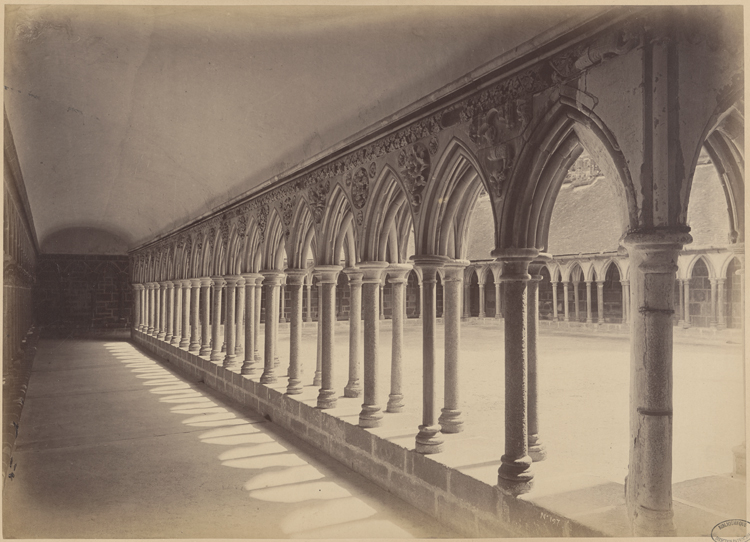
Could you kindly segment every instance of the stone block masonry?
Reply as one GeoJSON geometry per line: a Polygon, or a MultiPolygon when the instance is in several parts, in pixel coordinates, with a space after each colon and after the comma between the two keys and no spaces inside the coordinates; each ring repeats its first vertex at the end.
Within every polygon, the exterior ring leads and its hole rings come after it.
{"type": "Polygon", "coordinates": [[[252,378],[241,375],[187,351],[133,329],[131,336],[136,345],[171,364],[184,374],[202,381],[211,388],[256,411],[378,485],[466,536],[475,537],[570,536],[573,532],[578,536],[607,536],[607,534],[560,515],[526,500],[508,495],[499,488],[476,479],[433,459],[401,446],[298,400],[252,378]]]}

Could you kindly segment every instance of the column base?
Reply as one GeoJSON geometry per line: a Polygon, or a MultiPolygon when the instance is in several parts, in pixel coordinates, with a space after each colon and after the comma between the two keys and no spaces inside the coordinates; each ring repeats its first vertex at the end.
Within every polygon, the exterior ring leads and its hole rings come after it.
{"type": "Polygon", "coordinates": [[[164,339],[166,335],[164,332],[159,332],[156,336],[157,339],[160,340],[164,340],[164,339]]]}
{"type": "Polygon", "coordinates": [[[285,323],[288,321],[283,317],[282,316],[279,320],[279,323],[285,323]]]}
{"type": "Polygon", "coordinates": [[[207,356],[211,354],[211,350],[210,346],[202,346],[199,351],[199,356],[207,356]]]}
{"type": "Polygon", "coordinates": [[[274,360],[274,367],[278,367],[280,364],[280,359],[277,357],[275,357],[274,360]]]}
{"type": "Polygon", "coordinates": [[[178,346],[180,342],[180,337],[176,335],[174,336],[173,336],[170,342],[171,345],[178,346]]]}
{"type": "Polygon", "coordinates": [[[442,452],[443,448],[443,440],[439,435],[440,428],[436,425],[430,426],[419,425],[420,430],[415,440],[415,452],[423,454],[432,454],[442,452]]]}
{"type": "Polygon", "coordinates": [[[441,427],[441,431],[444,433],[458,433],[463,431],[463,421],[461,418],[461,413],[459,410],[443,409],[438,421],[441,427]]]}
{"type": "Polygon", "coordinates": [[[404,407],[402,394],[390,394],[386,410],[386,412],[391,413],[398,413],[402,411],[404,407]]]}
{"type": "Polygon", "coordinates": [[[188,351],[192,353],[198,353],[200,349],[200,344],[198,343],[190,343],[188,347],[188,351]]]}
{"type": "Polygon", "coordinates": [[[183,340],[180,340],[177,346],[180,348],[185,348],[189,347],[190,343],[189,344],[189,339],[185,338],[181,339],[183,340]]]}
{"type": "Polygon", "coordinates": [[[324,389],[322,388],[319,393],[317,400],[317,408],[322,409],[326,409],[335,408],[337,403],[336,392],[332,389],[324,389]]]}
{"type": "Polygon", "coordinates": [[[210,360],[213,361],[223,361],[224,357],[225,357],[221,351],[217,351],[213,350],[210,353],[210,360]]]}
{"type": "Polygon", "coordinates": [[[261,362],[262,360],[262,359],[258,350],[256,349],[254,352],[253,356],[255,361],[257,362],[261,362]]]}
{"type": "Polygon", "coordinates": [[[344,389],[344,397],[351,398],[359,398],[362,394],[362,388],[358,379],[354,381],[350,381],[344,389]]]}
{"type": "Polygon", "coordinates": [[[290,379],[287,388],[286,395],[292,395],[301,394],[303,390],[301,383],[301,380],[297,379],[290,379]]]}
{"type": "Polygon", "coordinates": [[[379,427],[382,422],[382,415],[380,407],[373,405],[363,405],[359,417],[359,426],[365,428],[372,428],[379,427]]]}
{"type": "Polygon", "coordinates": [[[642,537],[669,536],[676,536],[676,528],[674,522],[672,510],[666,511],[653,510],[645,508],[641,506],[637,506],[632,525],[634,536],[642,537]]]}
{"type": "Polygon", "coordinates": [[[164,338],[164,341],[168,343],[171,343],[172,338],[173,340],[173,335],[171,334],[166,334],[164,338]]]}
{"type": "Polygon", "coordinates": [[[531,468],[532,458],[528,455],[515,459],[511,459],[504,455],[501,458],[502,463],[498,471],[498,484],[501,488],[510,493],[516,495],[526,493],[531,490],[533,483],[533,472],[531,468]]]}
{"type": "Polygon", "coordinates": [[[225,368],[229,368],[236,364],[239,360],[237,356],[235,355],[226,355],[224,358],[223,363],[223,367],[225,368]]]}
{"type": "Polygon", "coordinates": [[[546,459],[547,455],[546,449],[537,436],[535,435],[529,437],[528,447],[528,451],[529,455],[534,462],[538,462],[546,459]]]}
{"type": "Polygon", "coordinates": [[[257,376],[259,369],[255,362],[251,361],[245,360],[241,368],[240,374],[247,376],[257,376]]]}
{"type": "Polygon", "coordinates": [[[264,371],[260,378],[260,383],[265,384],[269,384],[274,383],[278,380],[277,379],[276,375],[272,372],[266,371],[264,371]]]}
{"type": "Polygon", "coordinates": [[[314,375],[314,377],[312,385],[316,387],[321,387],[322,385],[322,375],[321,371],[316,371],[314,375]]]}

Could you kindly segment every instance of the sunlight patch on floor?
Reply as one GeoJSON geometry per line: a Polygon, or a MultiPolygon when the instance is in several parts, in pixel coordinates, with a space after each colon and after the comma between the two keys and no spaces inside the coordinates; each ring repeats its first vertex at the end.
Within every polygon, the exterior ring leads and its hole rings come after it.
{"type": "Polygon", "coordinates": [[[267,488],[318,480],[325,477],[320,471],[311,465],[303,465],[305,466],[293,467],[259,474],[247,482],[244,487],[248,491],[267,488]]]}

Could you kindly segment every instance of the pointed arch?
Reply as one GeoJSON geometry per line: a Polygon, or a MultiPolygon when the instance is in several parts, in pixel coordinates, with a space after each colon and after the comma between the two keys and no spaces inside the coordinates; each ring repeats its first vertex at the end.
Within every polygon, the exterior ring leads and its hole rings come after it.
{"type": "Polygon", "coordinates": [[[311,241],[315,234],[315,223],[311,208],[303,194],[298,200],[293,214],[292,223],[295,226],[291,229],[288,247],[289,267],[293,268],[302,269],[306,268],[306,263],[307,252],[310,248],[311,241]]]}
{"type": "MultiPolygon", "coordinates": [[[[467,252],[468,229],[470,222],[471,212],[482,189],[487,189],[487,183],[482,169],[476,157],[464,142],[454,137],[448,144],[437,162],[437,167],[427,188],[416,235],[417,253],[422,254],[430,254],[448,256],[459,259],[465,259],[467,252]]],[[[495,212],[493,204],[493,219],[495,212]]]]}
{"type": "Polygon", "coordinates": [[[361,261],[388,261],[388,253],[395,255],[390,258],[399,260],[404,251],[400,246],[389,248],[389,244],[398,243],[399,239],[397,228],[397,217],[404,213],[409,213],[413,221],[413,211],[403,187],[403,183],[398,175],[387,163],[374,183],[374,189],[365,210],[364,227],[362,233],[362,241],[359,248],[361,261]]]}
{"type": "Polygon", "coordinates": [[[263,248],[262,268],[266,270],[283,270],[283,254],[285,238],[283,224],[276,208],[272,207],[269,212],[264,245],[263,248]],[[278,264],[281,256],[282,263],[278,264]]]}
{"type": "Polygon", "coordinates": [[[509,180],[501,213],[498,235],[498,248],[536,248],[545,252],[548,245],[549,226],[553,208],[557,195],[568,170],[583,151],[587,150],[607,176],[617,180],[615,185],[620,196],[623,233],[638,226],[638,216],[635,192],[627,163],[613,135],[600,119],[590,110],[580,103],[561,95],[534,127],[527,143],[521,152],[509,180]]]}

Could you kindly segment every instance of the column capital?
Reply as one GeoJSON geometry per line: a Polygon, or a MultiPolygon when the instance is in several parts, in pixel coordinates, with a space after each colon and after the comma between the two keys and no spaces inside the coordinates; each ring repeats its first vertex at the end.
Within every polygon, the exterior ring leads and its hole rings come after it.
{"type": "Polygon", "coordinates": [[[174,287],[174,283],[171,281],[165,281],[164,284],[165,288],[170,289],[171,289],[174,287]]]}
{"type": "Polygon", "coordinates": [[[539,253],[536,259],[529,264],[528,272],[529,272],[531,276],[531,280],[537,281],[537,282],[542,280],[541,271],[542,267],[546,266],[548,261],[552,259],[548,253],[539,253]]]}
{"type": "Polygon", "coordinates": [[[445,273],[444,282],[463,282],[464,270],[471,263],[467,260],[452,260],[445,263],[443,267],[445,273]]]}
{"type": "Polygon", "coordinates": [[[244,279],[239,275],[230,275],[223,277],[226,286],[235,287],[238,285],[239,281],[243,281],[244,284],[244,279]]]}
{"type": "Polygon", "coordinates": [[[259,274],[263,277],[262,284],[267,285],[271,285],[275,286],[280,284],[280,279],[283,272],[278,270],[262,270],[259,274]]]}
{"type": "Polygon", "coordinates": [[[429,255],[417,255],[412,257],[415,267],[419,268],[422,272],[422,282],[435,282],[435,276],[438,269],[442,268],[449,259],[445,256],[429,255]]]}
{"type": "Polygon", "coordinates": [[[643,273],[654,273],[663,274],[676,272],[678,268],[676,260],[679,252],[685,244],[692,242],[692,238],[688,232],[683,229],[659,229],[631,232],[620,242],[629,252],[638,251],[643,254],[642,261],[638,267],[643,273]]]}
{"type": "Polygon", "coordinates": [[[520,261],[530,262],[539,257],[540,251],[535,248],[505,248],[499,249],[496,248],[491,252],[491,256],[497,261],[505,263],[510,263],[520,261]]]}
{"type": "Polygon", "coordinates": [[[710,284],[712,284],[713,285],[718,284],[718,278],[709,278],[710,284]]]}
{"type": "Polygon", "coordinates": [[[724,284],[726,282],[726,278],[723,277],[719,277],[714,280],[716,280],[718,284],[724,284]]]}
{"type": "Polygon", "coordinates": [[[213,284],[214,288],[219,288],[223,287],[226,283],[226,282],[223,276],[216,275],[211,277],[213,284]]]}
{"type": "Polygon", "coordinates": [[[166,288],[167,286],[168,281],[158,281],[157,284],[159,288],[166,288]]]}
{"type": "Polygon", "coordinates": [[[264,277],[259,273],[242,273],[241,276],[246,280],[246,284],[254,283],[257,279],[261,279],[264,277]]]}
{"type": "Polygon", "coordinates": [[[314,271],[318,276],[318,283],[336,283],[338,276],[338,274],[342,271],[343,267],[338,265],[320,265],[314,267],[314,271]]]}
{"type": "Polygon", "coordinates": [[[191,285],[191,280],[189,279],[181,279],[177,281],[175,281],[176,285],[178,283],[184,288],[190,287],[191,285]]]}
{"type": "Polygon", "coordinates": [[[192,279],[188,279],[190,287],[200,287],[201,285],[201,279],[199,278],[190,278],[192,279]]]}
{"type": "Polygon", "coordinates": [[[142,290],[144,289],[144,285],[140,283],[133,283],[132,285],[134,290],[142,290]]]}
{"type": "Polygon", "coordinates": [[[211,286],[213,282],[211,277],[205,276],[207,277],[202,277],[198,280],[200,280],[200,285],[203,287],[209,287],[211,286]]]}
{"type": "Polygon", "coordinates": [[[291,286],[300,286],[304,284],[307,274],[307,270],[305,269],[288,268],[284,270],[287,280],[287,284],[291,286]]]}
{"type": "Polygon", "coordinates": [[[621,285],[628,286],[629,286],[630,282],[629,280],[621,280],[621,285]]]}
{"type": "Polygon", "coordinates": [[[389,276],[388,282],[393,283],[403,283],[407,282],[408,273],[413,269],[413,265],[409,264],[391,264],[384,270],[389,276]]]}
{"type": "Polygon", "coordinates": [[[389,264],[386,262],[377,261],[373,262],[362,262],[358,264],[358,268],[363,272],[363,283],[374,283],[379,284],[384,270],[389,264]]]}
{"type": "Polygon", "coordinates": [[[347,275],[348,280],[350,285],[361,285],[364,274],[362,270],[357,267],[347,267],[349,268],[344,268],[342,272],[347,275]]]}

